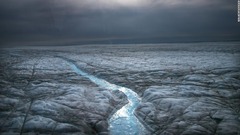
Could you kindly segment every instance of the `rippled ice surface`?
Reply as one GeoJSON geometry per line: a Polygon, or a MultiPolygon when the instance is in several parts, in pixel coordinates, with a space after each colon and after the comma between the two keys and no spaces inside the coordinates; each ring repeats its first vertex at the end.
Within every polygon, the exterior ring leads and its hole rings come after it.
{"type": "Polygon", "coordinates": [[[127,97],[129,102],[128,104],[124,106],[120,109],[111,117],[109,121],[110,127],[109,126],[110,134],[113,135],[141,135],[145,134],[145,129],[144,127],[138,120],[135,116],[134,113],[135,108],[139,105],[140,100],[137,94],[130,89],[113,84],[110,83],[102,79],[100,79],[92,75],[87,74],[89,73],[84,72],[80,69],[74,64],[73,63],[69,63],[73,70],[80,75],[81,75],[89,79],[94,83],[98,85],[103,88],[105,88],[111,90],[119,90],[123,92],[127,97]]]}

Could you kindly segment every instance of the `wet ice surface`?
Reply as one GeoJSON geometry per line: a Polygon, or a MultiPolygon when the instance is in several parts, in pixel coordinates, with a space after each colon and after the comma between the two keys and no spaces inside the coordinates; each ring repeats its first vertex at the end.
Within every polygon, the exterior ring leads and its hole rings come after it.
{"type": "Polygon", "coordinates": [[[138,120],[135,116],[134,113],[134,111],[139,104],[140,100],[137,94],[138,93],[136,93],[130,89],[113,84],[110,83],[104,80],[98,78],[85,72],[80,69],[74,64],[70,62],[67,63],[72,67],[72,69],[80,75],[81,75],[89,79],[94,83],[103,88],[115,91],[116,90],[118,90],[124,93],[127,97],[129,103],[128,104],[124,106],[115,113],[113,115],[110,119],[109,121],[110,127],[109,126],[110,134],[113,135],[142,135],[147,133],[144,127],[138,120]]]}
{"type": "Polygon", "coordinates": [[[119,90],[126,94],[128,98],[129,102],[128,104],[124,106],[113,115],[110,120],[110,134],[113,135],[120,135],[118,134],[125,135],[143,135],[147,133],[144,126],[141,124],[134,114],[136,107],[138,107],[139,103],[139,99],[137,94],[130,89],[123,87],[122,86],[119,90]]]}
{"type": "Polygon", "coordinates": [[[1,134],[69,134],[84,135],[99,134],[103,135],[108,134],[111,127],[108,123],[111,119],[115,117],[114,113],[124,117],[121,119],[127,119],[126,111],[123,106],[128,105],[127,98],[123,92],[108,90],[93,81],[78,74],[66,63],[68,62],[58,57],[64,57],[74,62],[79,68],[95,77],[105,80],[110,84],[117,84],[110,87],[114,88],[116,85],[123,86],[123,91],[130,89],[137,93],[142,99],[139,104],[133,104],[138,108],[130,115],[135,115],[147,129],[151,135],[179,134],[186,135],[196,134],[201,135],[226,135],[238,135],[240,131],[240,90],[240,50],[239,43],[224,43],[169,44],[157,45],[105,45],[58,47],[36,48],[38,47],[14,48],[1,50],[0,83],[0,130],[1,134]]]}

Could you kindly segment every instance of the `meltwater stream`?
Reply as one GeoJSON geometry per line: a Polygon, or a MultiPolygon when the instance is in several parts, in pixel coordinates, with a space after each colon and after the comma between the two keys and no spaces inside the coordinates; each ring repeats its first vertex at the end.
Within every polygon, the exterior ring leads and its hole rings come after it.
{"type": "Polygon", "coordinates": [[[109,126],[110,134],[113,135],[144,135],[145,133],[145,129],[144,127],[135,116],[134,113],[135,108],[139,105],[140,99],[137,94],[130,89],[113,84],[110,83],[102,79],[100,79],[83,71],[80,69],[74,64],[70,62],[68,62],[72,69],[78,74],[90,80],[94,83],[103,88],[105,88],[111,90],[117,90],[121,91],[127,96],[129,103],[124,106],[120,109],[110,118],[109,122],[110,128],[109,126]]]}

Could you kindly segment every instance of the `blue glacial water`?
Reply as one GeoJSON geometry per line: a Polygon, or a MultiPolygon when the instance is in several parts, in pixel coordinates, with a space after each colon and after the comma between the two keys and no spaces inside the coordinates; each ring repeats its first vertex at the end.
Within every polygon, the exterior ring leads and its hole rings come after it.
{"type": "Polygon", "coordinates": [[[109,130],[111,135],[142,135],[146,134],[146,131],[144,127],[135,116],[134,113],[134,111],[139,104],[140,100],[140,99],[136,93],[130,89],[128,88],[119,86],[115,84],[110,83],[105,80],[98,78],[83,71],[74,64],[69,62],[69,64],[74,71],[78,74],[86,78],[87,78],[100,87],[111,90],[117,90],[121,91],[127,96],[129,103],[124,106],[115,113],[113,115],[109,120],[109,130]]]}

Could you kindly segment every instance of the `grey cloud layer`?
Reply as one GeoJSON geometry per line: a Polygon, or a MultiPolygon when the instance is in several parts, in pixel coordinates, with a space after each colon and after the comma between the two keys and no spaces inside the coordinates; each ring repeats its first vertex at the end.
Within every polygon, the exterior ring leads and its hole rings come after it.
{"type": "Polygon", "coordinates": [[[21,0],[21,2],[17,0],[0,1],[0,15],[1,19],[0,26],[1,31],[0,34],[2,43],[19,42],[50,42],[79,42],[83,41],[87,43],[92,41],[105,40],[142,39],[146,40],[150,42],[155,41],[161,41],[162,38],[166,38],[169,40],[174,40],[179,38],[200,40],[209,39],[239,39],[236,37],[240,37],[240,26],[237,22],[237,10],[236,1],[216,0],[209,1],[205,0],[161,0],[150,0],[152,1],[141,0],[138,2],[134,0],[130,3],[126,0],[114,2],[110,0],[98,0],[95,2],[90,2],[86,0],[67,0],[54,0],[50,1],[42,0],[21,0]]]}

